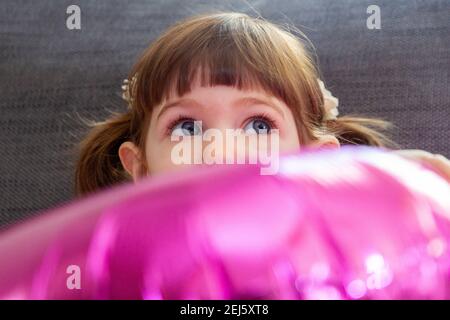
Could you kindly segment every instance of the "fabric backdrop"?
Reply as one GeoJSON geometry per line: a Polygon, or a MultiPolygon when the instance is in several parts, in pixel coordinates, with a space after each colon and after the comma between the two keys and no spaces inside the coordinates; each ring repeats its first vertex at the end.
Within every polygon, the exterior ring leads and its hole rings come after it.
{"type": "Polygon", "coordinates": [[[382,117],[392,121],[397,126],[392,135],[403,148],[418,148],[450,156],[450,0],[338,0],[291,0],[229,1],[137,0],[133,1],[91,0],[0,0],[0,228],[28,218],[42,210],[59,205],[73,198],[73,174],[74,158],[73,147],[86,131],[79,117],[98,120],[107,116],[109,111],[126,110],[120,95],[120,85],[139,53],[169,25],[184,17],[217,9],[244,12],[253,15],[257,12],[266,18],[275,22],[294,25],[304,31],[316,46],[320,67],[327,86],[340,100],[340,114],[354,113],[382,117]],[[68,30],[66,26],[66,9],[72,3],[81,7],[81,30],[68,30]],[[376,3],[381,9],[381,30],[370,30],[366,27],[367,7],[376,3]]]}

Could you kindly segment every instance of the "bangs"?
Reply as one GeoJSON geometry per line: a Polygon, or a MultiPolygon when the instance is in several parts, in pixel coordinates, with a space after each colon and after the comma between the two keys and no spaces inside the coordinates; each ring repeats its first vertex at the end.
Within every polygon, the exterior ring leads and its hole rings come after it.
{"type": "MultiPolygon", "coordinates": [[[[226,45],[214,47],[214,45],[198,53],[192,58],[188,52],[186,59],[187,63],[179,65],[173,67],[170,74],[164,82],[160,83],[162,95],[162,99],[168,99],[170,94],[176,93],[179,97],[190,92],[194,84],[198,84],[202,87],[210,87],[220,85],[231,86],[241,90],[263,89],[274,94],[281,88],[276,89],[269,85],[269,78],[265,72],[247,62],[253,57],[244,56],[234,45],[228,43],[226,45]]],[[[159,96],[154,96],[154,100],[159,100],[159,96]]]]}
{"type": "Polygon", "coordinates": [[[174,94],[182,96],[190,92],[194,82],[206,87],[219,85],[232,86],[242,90],[260,89],[282,100],[289,106],[296,102],[294,91],[301,91],[301,71],[305,67],[298,64],[307,58],[299,42],[290,38],[277,28],[266,22],[237,13],[235,14],[201,16],[195,19],[178,23],[159,38],[134,69],[133,74],[137,75],[137,84],[133,93],[141,107],[153,109],[157,105],[174,94]]]}

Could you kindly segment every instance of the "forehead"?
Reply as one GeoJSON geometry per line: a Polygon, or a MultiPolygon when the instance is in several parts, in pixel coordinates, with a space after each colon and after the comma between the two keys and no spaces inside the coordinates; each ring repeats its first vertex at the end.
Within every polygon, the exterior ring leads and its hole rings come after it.
{"type": "Polygon", "coordinates": [[[239,89],[232,86],[217,85],[215,86],[193,86],[191,91],[181,96],[175,95],[162,103],[156,110],[157,119],[170,108],[183,106],[189,108],[200,108],[204,112],[213,112],[218,114],[222,112],[234,112],[236,107],[241,106],[241,107],[253,105],[264,105],[274,109],[284,117],[285,112],[283,109],[287,108],[283,102],[272,96],[260,89],[239,89]]]}

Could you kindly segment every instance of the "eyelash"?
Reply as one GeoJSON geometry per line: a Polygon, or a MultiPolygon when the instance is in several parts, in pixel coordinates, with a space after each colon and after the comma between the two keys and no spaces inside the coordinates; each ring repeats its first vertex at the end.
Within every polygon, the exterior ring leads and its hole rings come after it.
{"type": "Polygon", "coordinates": [[[172,133],[172,132],[176,125],[183,121],[195,121],[195,119],[183,115],[179,115],[178,117],[169,123],[167,127],[167,131],[166,133],[169,137],[172,133]]]}
{"type": "MultiPolygon", "coordinates": [[[[253,116],[252,116],[245,120],[246,124],[252,120],[262,120],[267,122],[271,128],[272,129],[277,129],[278,127],[277,122],[266,113],[259,113],[253,116]]],[[[179,116],[168,124],[167,128],[167,132],[166,134],[170,136],[172,132],[176,125],[183,121],[196,121],[195,119],[183,115],[179,115],[179,116]]]]}
{"type": "Polygon", "coordinates": [[[249,118],[245,121],[246,125],[250,120],[261,120],[266,121],[269,125],[271,129],[277,129],[278,127],[277,122],[271,117],[266,113],[259,113],[249,118]]]}

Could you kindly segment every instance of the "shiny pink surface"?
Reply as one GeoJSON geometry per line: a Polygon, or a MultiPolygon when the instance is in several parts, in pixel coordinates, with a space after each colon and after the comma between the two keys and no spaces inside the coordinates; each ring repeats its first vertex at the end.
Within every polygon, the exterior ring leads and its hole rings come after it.
{"type": "Polygon", "coordinates": [[[450,257],[448,248],[450,235],[450,185],[430,170],[386,152],[369,148],[345,147],[338,151],[329,150],[286,156],[281,159],[279,175],[262,177],[257,165],[230,165],[189,170],[185,172],[144,180],[136,185],[120,186],[54,210],[38,218],[0,234],[0,298],[7,299],[337,299],[450,299],[450,257]],[[72,265],[80,266],[81,289],[69,289],[67,268],[72,265]]]}

